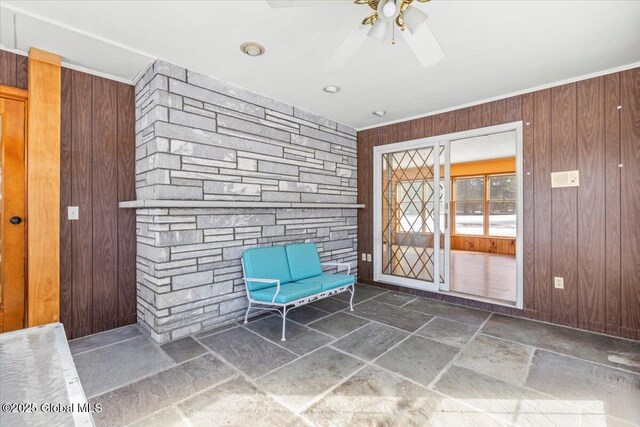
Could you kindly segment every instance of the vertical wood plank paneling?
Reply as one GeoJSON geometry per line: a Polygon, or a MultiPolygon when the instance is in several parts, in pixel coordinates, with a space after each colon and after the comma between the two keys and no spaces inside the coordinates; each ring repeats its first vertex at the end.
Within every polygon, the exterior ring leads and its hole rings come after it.
{"type": "Polygon", "coordinates": [[[16,58],[17,60],[17,55],[7,51],[0,50],[0,85],[4,85],[8,86],[17,87],[17,65],[16,58]]]}
{"type": "Polygon", "coordinates": [[[424,131],[425,122],[424,118],[420,118],[409,121],[408,138],[409,140],[417,139],[423,137],[425,130],[424,131]]]}
{"type": "Polygon", "coordinates": [[[60,244],[61,248],[60,259],[60,320],[65,326],[67,337],[71,339],[73,319],[72,314],[73,301],[72,292],[73,284],[72,271],[72,225],[67,219],[67,206],[72,206],[72,174],[70,173],[72,165],[72,113],[71,109],[72,91],[72,75],[70,70],[63,68],[61,76],[61,151],[60,166],[61,170],[60,181],[60,244]]]}
{"type": "Polygon", "coordinates": [[[506,99],[495,101],[491,103],[491,125],[498,125],[507,122],[506,118],[507,114],[506,109],[506,99]]]}
{"type": "Polygon", "coordinates": [[[523,284],[524,298],[523,305],[525,309],[525,313],[530,317],[536,317],[535,294],[535,222],[534,214],[535,210],[534,187],[534,178],[535,174],[534,165],[534,125],[535,121],[534,110],[534,94],[525,94],[522,99],[523,142],[523,259],[523,284]]]}
{"type": "Polygon", "coordinates": [[[465,109],[455,110],[455,126],[454,130],[457,132],[464,131],[469,129],[469,124],[470,108],[463,108],[465,109]]]}
{"type": "Polygon", "coordinates": [[[92,103],[93,125],[93,200],[93,317],[93,333],[111,329],[117,325],[118,312],[117,261],[118,192],[117,129],[117,83],[103,78],[93,77],[93,99],[92,103]]]}
{"type": "Polygon", "coordinates": [[[491,125],[491,104],[489,103],[482,104],[470,107],[469,122],[470,129],[473,129],[482,127],[486,127],[491,125]]]}
{"type": "Polygon", "coordinates": [[[605,299],[606,303],[606,333],[619,335],[621,323],[620,315],[621,297],[620,279],[621,275],[621,254],[620,191],[621,187],[620,174],[620,111],[618,107],[620,103],[620,73],[605,76],[605,199],[606,231],[605,229],[606,249],[605,255],[606,267],[605,299]]]}
{"type": "Polygon", "coordinates": [[[455,132],[455,113],[456,112],[452,111],[432,116],[433,124],[433,135],[439,135],[451,133],[455,132]]]}
{"type": "Polygon", "coordinates": [[[71,169],[72,205],[79,207],[79,219],[72,223],[72,293],[73,337],[83,336],[92,333],[93,269],[92,263],[93,217],[92,140],[92,125],[93,121],[92,108],[92,77],[84,73],[69,70],[71,77],[71,112],[72,116],[71,133],[72,142],[71,169]]]}
{"type": "Polygon", "coordinates": [[[582,171],[578,190],[577,280],[577,301],[578,305],[577,322],[578,327],[604,332],[606,328],[605,281],[605,190],[604,85],[605,79],[602,77],[583,81],[577,83],[577,144],[578,170],[582,171]]]}
{"type": "MultiPolygon", "coordinates": [[[[576,326],[577,322],[577,230],[577,187],[557,188],[552,190],[552,264],[553,277],[564,277],[564,289],[553,289],[552,304],[552,318],[554,322],[569,325],[576,326]]],[[[576,84],[570,84],[551,89],[552,109],[552,171],[576,170],[577,165],[576,122],[576,84]]]]}
{"type": "MultiPolygon", "coordinates": [[[[117,262],[118,282],[118,327],[134,322],[136,317],[136,241],[131,237],[136,235],[135,210],[129,209],[117,209],[117,216],[118,222],[117,226],[118,258],[117,262]]],[[[134,200],[136,196],[135,187],[135,117],[134,109],[135,103],[134,86],[118,83],[117,88],[117,137],[118,201],[134,200]]]]}
{"type": "Polygon", "coordinates": [[[505,105],[506,109],[504,117],[506,123],[517,121],[521,120],[522,116],[522,110],[523,96],[515,96],[505,100],[505,105]]]}
{"type": "Polygon", "coordinates": [[[28,57],[20,55],[16,55],[16,87],[24,89],[28,89],[28,57]]]}
{"type": "Polygon", "coordinates": [[[621,172],[621,232],[622,238],[621,247],[621,332],[623,336],[635,339],[640,339],[640,289],[639,281],[640,275],[640,222],[637,217],[640,209],[640,68],[621,72],[621,157],[623,166],[621,172]]]}
{"type": "Polygon", "coordinates": [[[535,207],[534,212],[534,238],[535,242],[534,253],[535,277],[535,309],[538,313],[539,319],[547,321],[551,319],[551,294],[552,284],[551,261],[552,240],[551,219],[551,185],[550,181],[551,165],[551,90],[545,90],[534,93],[534,178],[535,207]]]}

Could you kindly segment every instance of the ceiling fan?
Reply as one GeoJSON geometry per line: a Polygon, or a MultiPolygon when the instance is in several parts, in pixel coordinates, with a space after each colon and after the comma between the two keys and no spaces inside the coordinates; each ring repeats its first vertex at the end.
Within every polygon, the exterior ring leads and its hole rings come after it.
{"type": "MultiPolygon", "coordinates": [[[[391,36],[391,40],[395,45],[395,33],[396,27],[423,67],[428,67],[434,65],[444,57],[444,52],[426,23],[427,15],[414,5],[414,0],[353,0],[356,5],[367,5],[374,10],[361,21],[339,47],[323,68],[324,71],[331,72],[336,71],[342,67],[353,55],[366,39],[367,36],[383,43],[391,36]]],[[[271,0],[266,2],[273,8],[306,6],[321,3],[311,1],[297,0],[271,0]]],[[[430,0],[415,0],[416,2],[425,3],[430,0]]]]}

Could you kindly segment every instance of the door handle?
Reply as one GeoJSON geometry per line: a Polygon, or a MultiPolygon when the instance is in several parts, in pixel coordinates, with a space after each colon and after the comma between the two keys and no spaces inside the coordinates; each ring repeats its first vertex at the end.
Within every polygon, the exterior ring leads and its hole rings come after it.
{"type": "Polygon", "coordinates": [[[17,216],[15,216],[10,218],[10,222],[11,224],[16,225],[20,224],[22,222],[22,218],[17,216]]]}

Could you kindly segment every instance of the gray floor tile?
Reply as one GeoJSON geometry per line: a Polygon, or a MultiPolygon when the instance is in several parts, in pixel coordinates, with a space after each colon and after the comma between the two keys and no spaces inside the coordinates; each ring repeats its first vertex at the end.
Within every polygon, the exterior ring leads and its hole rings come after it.
{"type": "Polygon", "coordinates": [[[371,360],[379,356],[393,346],[408,336],[408,333],[379,323],[369,323],[369,324],[337,341],[333,346],[348,353],[367,360],[371,360]]]}
{"type": "Polygon", "coordinates": [[[185,337],[180,339],[161,345],[161,349],[172,359],[177,363],[180,363],[203,354],[208,351],[191,337],[185,337]]]}
{"type": "Polygon", "coordinates": [[[203,331],[195,335],[195,338],[199,339],[202,338],[233,328],[239,326],[237,322],[233,322],[223,325],[219,326],[209,329],[203,331]]]}
{"type": "Polygon", "coordinates": [[[287,426],[295,420],[295,415],[290,411],[269,397],[242,378],[235,378],[203,393],[193,397],[178,405],[193,426],[225,426],[229,425],[236,426],[287,426]]]}
{"type": "Polygon", "coordinates": [[[131,427],[156,427],[160,426],[167,427],[187,427],[188,425],[173,406],[151,416],[145,418],[131,425],[131,427]]]}
{"type": "Polygon", "coordinates": [[[69,347],[72,354],[76,354],[82,352],[91,350],[132,338],[137,337],[142,335],[137,326],[138,325],[130,325],[96,334],[91,335],[69,341],[69,347]]]}
{"type": "Polygon", "coordinates": [[[279,347],[267,340],[243,328],[235,328],[208,337],[202,338],[200,341],[212,350],[223,357],[227,361],[251,377],[257,377],[266,373],[296,358],[296,356],[290,352],[279,347]]]}
{"type": "Polygon", "coordinates": [[[428,299],[424,298],[417,298],[404,306],[404,308],[418,311],[423,313],[448,319],[472,325],[479,326],[489,317],[490,312],[483,311],[470,308],[428,299]]]}
{"type": "Polygon", "coordinates": [[[349,303],[335,298],[328,297],[314,302],[308,305],[314,308],[324,311],[328,313],[333,313],[338,312],[349,307],[349,303]]]}
{"type": "Polygon", "coordinates": [[[371,300],[372,301],[366,301],[354,307],[352,314],[402,329],[411,332],[415,331],[421,327],[433,317],[413,311],[407,310],[371,300]]]}
{"type": "Polygon", "coordinates": [[[169,406],[194,394],[232,377],[235,373],[232,369],[211,354],[206,354],[126,386],[93,398],[89,401],[93,403],[98,402],[102,404],[103,411],[92,414],[98,426],[113,426],[127,424],[141,419],[153,413],[169,406]]]}
{"type": "Polygon", "coordinates": [[[378,365],[390,370],[401,374],[425,386],[429,384],[437,375],[455,356],[459,352],[458,348],[450,346],[417,336],[412,336],[401,344],[384,355],[374,363],[378,365]]]}
{"type": "Polygon", "coordinates": [[[345,312],[338,312],[308,325],[310,327],[317,330],[334,337],[339,338],[363,326],[369,322],[368,320],[348,314],[345,312]]]}
{"type": "Polygon", "coordinates": [[[281,341],[282,331],[282,319],[275,316],[250,323],[246,327],[275,343],[298,355],[302,355],[318,348],[332,340],[332,338],[314,330],[300,325],[293,322],[287,321],[286,328],[286,341],[281,341]]]}
{"type": "Polygon", "coordinates": [[[598,419],[604,420],[604,414],[584,410],[580,405],[573,402],[554,399],[532,390],[492,378],[461,367],[451,366],[438,381],[433,389],[459,400],[487,413],[503,419],[511,425],[546,426],[576,426],[589,425],[584,422],[587,417],[596,423],[590,425],[603,425],[597,423],[598,419]]]}
{"type": "Polygon", "coordinates": [[[510,342],[480,334],[475,337],[456,359],[454,363],[459,366],[467,368],[514,384],[523,385],[527,377],[529,370],[529,364],[534,351],[533,347],[510,342]]]}
{"type": "Polygon", "coordinates": [[[478,329],[478,327],[438,317],[436,317],[431,321],[417,331],[416,334],[441,342],[445,344],[460,347],[464,346],[478,329]]]}
{"type": "Polygon", "coordinates": [[[328,313],[315,308],[308,305],[293,309],[287,314],[287,318],[299,323],[303,324],[307,324],[327,316],[328,313]]]}
{"type": "Polygon", "coordinates": [[[638,342],[606,336],[539,322],[499,315],[493,315],[481,331],[486,334],[542,348],[600,363],[633,371],[640,372],[640,346],[638,342]]]}
{"type": "Polygon", "coordinates": [[[304,412],[305,416],[317,426],[480,426],[496,426],[495,421],[479,411],[474,411],[452,400],[448,401],[439,395],[377,367],[368,366],[347,380],[304,412]]]}
{"type": "MultiPolygon", "coordinates": [[[[363,301],[374,297],[383,293],[389,292],[388,290],[377,287],[371,286],[366,285],[356,284],[355,289],[355,293],[353,299],[353,304],[359,303],[363,301]]],[[[334,296],[331,298],[339,299],[348,302],[351,297],[351,293],[347,291],[334,296]]]]}
{"type": "Polygon", "coordinates": [[[143,377],[173,365],[171,359],[144,336],[135,338],[95,350],[74,355],[74,361],[86,396],[90,397],[139,379],[143,377]]]}
{"type": "Polygon", "coordinates": [[[401,306],[416,298],[416,296],[398,292],[393,292],[392,291],[376,296],[375,300],[379,302],[383,302],[389,304],[397,306],[401,306]]]}
{"type": "Polygon", "coordinates": [[[269,374],[259,379],[258,384],[261,388],[283,400],[288,406],[298,410],[303,409],[316,397],[338,383],[361,367],[363,362],[330,348],[322,348],[317,351],[301,358],[292,363],[269,374]]]}
{"type": "Polygon", "coordinates": [[[547,393],[564,400],[579,402],[592,402],[596,410],[603,404],[607,414],[632,422],[640,423],[640,375],[622,371],[617,369],[575,359],[542,350],[536,350],[526,385],[542,392],[547,393]]]}

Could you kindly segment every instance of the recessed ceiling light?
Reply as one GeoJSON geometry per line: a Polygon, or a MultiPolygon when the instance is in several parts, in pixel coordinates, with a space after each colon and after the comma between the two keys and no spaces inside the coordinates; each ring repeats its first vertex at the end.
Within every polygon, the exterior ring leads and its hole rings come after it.
{"type": "Polygon", "coordinates": [[[378,117],[383,117],[386,113],[386,111],[382,110],[377,110],[373,112],[372,113],[372,114],[378,117]]]}
{"type": "Polygon", "coordinates": [[[338,86],[332,85],[328,85],[323,88],[323,91],[332,94],[334,94],[340,91],[341,88],[338,86]]]}
{"type": "Polygon", "coordinates": [[[261,45],[255,42],[246,42],[240,45],[240,47],[241,51],[248,55],[253,57],[262,55],[265,51],[265,48],[261,45]]]}

